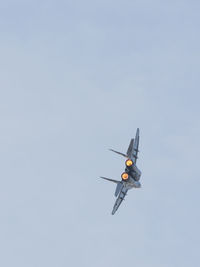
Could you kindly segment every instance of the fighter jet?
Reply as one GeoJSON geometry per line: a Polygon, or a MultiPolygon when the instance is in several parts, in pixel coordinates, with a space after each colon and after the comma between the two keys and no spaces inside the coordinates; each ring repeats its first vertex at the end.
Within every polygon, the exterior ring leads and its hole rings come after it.
{"type": "Polygon", "coordinates": [[[139,127],[136,132],[136,134],[135,139],[131,139],[128,149],[126,154],[110,149],[111,151],[120,155],[126,158],[125,165],[125,170],[122,174],[121,177],[121,181],[114,180],[106,177],[99,177],[101,178],[111,182],[116,183],[115,197],[117,197],[112,211],[112,215],[114,215],[117,210],[124,199],[128,191],[129,190],[133,188],[140,188],[141,186],[140,182],[139,182],[141,175],[141,171],[137,168],[136,163],[136,162],[138,158],[138,154],[139,150],[138,151],[139,143],[139,127]]]}

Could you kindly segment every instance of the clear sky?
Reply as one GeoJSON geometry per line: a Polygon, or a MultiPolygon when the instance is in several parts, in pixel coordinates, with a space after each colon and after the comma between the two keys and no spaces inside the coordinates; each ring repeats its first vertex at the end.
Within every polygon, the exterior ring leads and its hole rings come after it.
{"type": "Polygon", "coordinates": [[[199,266],[200,224],[199,206],[200,198],[200,168],[199,163],[200,137],[200,101],[199,80],[200,58],[199,15],[200,5],[199,1],[158,1],[104,0],[94,1],[9,0],[0,2],[0,197],[0,266],[5,267],[119,267],[123,266],[152,267],[174,267],[199,266]],[[125,201],[113,217],[111,213],[115,199],[114,195],[115,185],[99,179],[100,175],[118,179],[124,169],[124,159],[109,152],[107,148],[114,148],[125,153],[130,140],[134,136],[137,126],[141,130],[141,139],[138,166],[142,171],[142,189],[129,191],[125,201]]]}

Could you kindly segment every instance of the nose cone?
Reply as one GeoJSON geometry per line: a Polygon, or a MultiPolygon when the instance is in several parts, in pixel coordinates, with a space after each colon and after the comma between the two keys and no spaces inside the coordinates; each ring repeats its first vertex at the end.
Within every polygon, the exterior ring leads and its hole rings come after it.
{"type": "Polygon", "coordinates": [[[114,206],[112,211],[112,215],[114,215],[117,209],[116,206],[114,206]]]}

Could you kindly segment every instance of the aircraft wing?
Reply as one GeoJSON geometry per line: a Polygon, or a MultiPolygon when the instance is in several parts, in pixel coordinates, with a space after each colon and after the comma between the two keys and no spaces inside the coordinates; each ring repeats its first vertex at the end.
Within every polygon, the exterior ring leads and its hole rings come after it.
{"type": "Polygon", "coordinates": [[[123,185],[119,194],[117,198],[112,211],[112,215],[114,215],[117,210],[124,199],[127,193],[128,189],[123,185]]]}

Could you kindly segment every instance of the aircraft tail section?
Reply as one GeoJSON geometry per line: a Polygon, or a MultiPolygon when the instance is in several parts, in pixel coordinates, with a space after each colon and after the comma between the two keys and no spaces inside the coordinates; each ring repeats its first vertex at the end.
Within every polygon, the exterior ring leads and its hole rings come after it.
{"type": "Polygon", "coordinates": [[[126,158],[132,159],[134,162],[135,163],[136,163],[138,151],[139,143],[139,128],[137,128],[135,139],[132,138],[131,140],[126,154],[122,153],[112,149],[109,149],[109,150],[122,156],[126,158]]]}
{"type": "Polygon", "coordinates": [[[137,157],[139,150],[138,151],[139,145],[139,128],[137,128],[135,139],[133,146],[132,155],[134,159],[135,164],[136,163],[138,156],[137,157]]]}
{"type": "Polygon", "coordinates": [[[131,139],[127,152],[127,157],[133,161],[135,164],[136,162],[138,157],[137,157],[139,150],[138,151],[139,143],[139,128],[137,128],[135,139],[131,139]]]}
{"type": "Polygon", "coordinates": [[[134,139],[131,139],[127,152],[128,159],[129,158],[131,158],[132,154],[133,147],[134,143],[134,139]]]}

